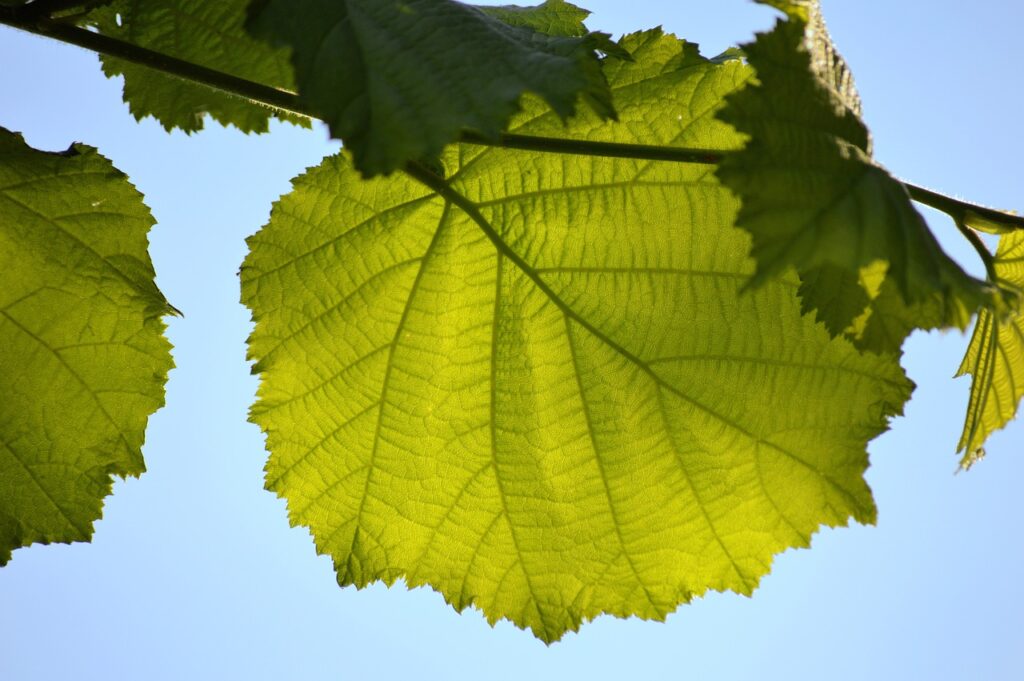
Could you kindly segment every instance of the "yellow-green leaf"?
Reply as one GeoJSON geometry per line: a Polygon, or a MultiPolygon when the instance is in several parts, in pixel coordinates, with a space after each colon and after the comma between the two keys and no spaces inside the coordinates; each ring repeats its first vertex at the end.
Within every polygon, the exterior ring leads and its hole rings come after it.
{"type": "MultiPolygon", "coordinates": [[[[957,450],[964,452],[963,466],[977,459],[984,443],[993,432],[1002,428],[1014,418],[1024,391],[1024,312],[1019,310],[1007,317],[1002,317],[984,309],[980,315],[966,355],[957,375],[973,375],[972,386],[964,430],[957,450]]],[[[1024,291],[1024,231],[1013,231],[1001,236],[995,259],[995,271],[1000,280],[1024,291]]]]}
{"type": "Polygon", "coordinates": [[[0,128],[0,392],[0,565],[9,561],[12,549],[34,543],[85,541],[91,537],[93,521],[100,517],[104,497],[110,493],[113,475],[134,477],[145,471],[141,451],[148,416],[163,404],[165,379],[172,363],[161,317],[172,311],[155,285],[146,237],[153,220],[140,195],[122,174],[92,148],[77,144],[64,153],[46,153],[29,148],[20,136],[0,128]]]}
{"type": "MultiPolygon", "coordinates": [[[[340,584],[404,581],[437,589],[456,609],[478,606],[492,623],[504,617],[550,642],[601,613],[659,619],[707,589],[751,593],[779,551],[807,544],[819,526],[874,521],[875,508],[863,475],[868,463],[865,447],[907,399],[911,387],[894,358],[861,354],[801,313],[796,275],[783,276],[746,295],[740,292],[752,272],[747,235],[733,227],[738,202],[706,166],[607,158],[575,158],[460,145],[442,155],[446,181],[430,169],[363,182],[344,154],[297,178],[293,192],[276,204],[269,224],[252,238],[242,273],[242,295],[256,322],[249,349],[262,380],[252,417],[268,434],[267,487],[287,499],[291,523],[310,527],[319,551],[332,555],[340,584]]],[[[711,63],[674,38],[651,32],[624,39],[636,63],[616,62],[607,69],[622,121],[611,125],[592,115],[573,120],[567,133],[582,140],[729,149],[743,141],[713,116],[725,96],[743,86],[751,73],[738,59],[711,63]]],[[[567,134],[558,116],[534,101],[511,125],[516,133],[552,136],[567,134]]]]}

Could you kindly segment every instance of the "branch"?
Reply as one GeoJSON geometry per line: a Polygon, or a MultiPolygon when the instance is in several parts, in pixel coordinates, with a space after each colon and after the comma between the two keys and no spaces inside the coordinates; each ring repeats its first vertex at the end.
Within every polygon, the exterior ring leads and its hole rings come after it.
{"type": "MultiPolygon", "coordinates": [[[[503,132],[496,141],[474,132],[465,132],[459,138],[459,142],[505,148],[556,153],[715,165],[721,162],[730,151],[601,142],[556,138],[537,137],[503,132]]],[[[1014,214],[970,203],[906,182],[901,181],[913,200],[936,209],[949,215],[961,230],[974,230],[995,234],[1000,234],[1024,229],[1024,216],[1014,214]]]]}
{"type": "MultiPolygon", "coordinates": [[[[228,93],[288,114],[319,119],[319,115],[303,103],[297,94],[241,78],[46,17],[39,17],[37,11],[29,8],[74,4],[58,0],[38,0],[32,3],[13,8],[0,6],[0,23],[138,64],[228,93]]],[[[716,165],[731,151],[657,146],[542,137],[505,133],[493,138],[471,131],[464,131],[458,139],[463,143],[538,152],[716,165]]],[[[904,186],[913,200],[937,209],[951,216],[959,226],[996,234],[1024,229],[1024,217],[969,203],[905,182],[904,186]]]]}
{"type": "Polygon", "coordinates": [[[976,230],[992,234],[1002,234],[1018,230],[1024,230],[1024,216],[1009,213],[970,203],[905,182],[903,183],[912,199],[948,214],[957,224],[976,230]]]}
{"type": "Polygon", "coordinates": [[[54,39],[90,50],[144,66],[187,80],[201,84],[288,113],[308,117],[316,117],[301,104],[296,94],[251,81],[170,56],[95,32],[47,18],[26,17],[21,8],[0,8],[0,23],[38,35],[54,39]]]}
{"type": "Polygon", "coordinates": [[[509,133],[502,133],[495,139],[470,131],[464,131],[459,138],[460,142],[478,145],[550,153],[673,162],[716,165],[730,152],[725,150],[699,149],[623,143],[604,142],[559,138],[542,137],[509,133]]]}

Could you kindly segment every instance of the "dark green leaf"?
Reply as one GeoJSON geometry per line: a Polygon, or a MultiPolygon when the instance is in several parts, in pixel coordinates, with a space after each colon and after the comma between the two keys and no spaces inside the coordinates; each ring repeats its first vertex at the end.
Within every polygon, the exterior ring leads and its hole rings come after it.
{"type": "Polygon", "coordinates": [[[850,326],[869,299],[851,283],[863,279],[863,270],[882,267],[908,311],[937,298],[942,324],[963,328],[981,305],[996,305],[994,289],[968,275],[943,252],[919,213],[915,210],[903,185],[872,160],[870,137],[859,116],[860,103],[847,68],[831,44],[816,2],[772,2],[790,12],[790,18],[744,47],[752,66],[756,69],[758,82],[732,97],[719,116],[750,137],[744,151],[732,155],[719,167],[719,178],[739,195],[743,204],[737,223],[752,234],[757,271],[751,283],[759,285],[794,266],[804,279],[805,307],[824,315],[832,333],[850,326]],[[820,276],[823,268],[832,275],[820,276]]]}
{"type": "Polygon", "coordinates": [[[291,48],[300,97],[308,108],[328,123],[333,135],[343,140],[355,159],[356,166],[367,176],[395,171],[411,160],[435,157],[466,128],[495,139],[518,109],[521,96],[528,92],[540,95],[563,119],[571,116],[582,98],[603,117],[614,116],[610,95],[595,50],[614,45],[603,34],[588,34],[580,37],[547,35],[525,26],[513,26],[480,9],[449,0],[259,0],[253,4],[249,27],[255,35],[291,48]]]}

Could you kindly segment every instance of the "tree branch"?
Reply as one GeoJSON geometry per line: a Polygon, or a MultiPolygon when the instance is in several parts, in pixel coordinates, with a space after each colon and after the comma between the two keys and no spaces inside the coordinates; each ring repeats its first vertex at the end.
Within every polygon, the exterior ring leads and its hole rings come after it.
{"type": "Polygon", "coordinates": [[[905,182],[903,183],[912,199],[936,209],[950,216],[958,224],[975,230],[993,234],[1001,234],[1018,230],[1024,230],[1024,216],[1014,214],[970,203],[905,182]]]}
{"type": "Polygon", "coordinates": [[[302,106],[296,94],[251,81],[170,56],[95,32],[47,18],[26,18],[20,8],[0,8],[0,23],[38,35],[54,39],[93,51],[141,65],[187,80],[211,87],[284,112],[312,118],[316,117],[302,106]]]}
{"type": "MultiPolygon", "coordinates": [[[[297,94],[238,77],[43,16],[39,16],[39,8],[79,4],[52,0],[38,0],[16,7],[0,7],[0,23],[141,65],[187,80],[207,86],[289,114],[318,119],[317,113],[302,103],[297,94]]],[[[458,139],[462,143],[539,152],[714,165],[718,164],[731,151],[603,142],[502,133],[495,139],[473,131],[464,131],[458,139]]],[[[996,234],[1024,229],[1024,217],[965,202],[909,183],[903,182],[912,199],[950,215],[959,226],[996,234]]]]}
{"type": "Polygon", "coordinates": [[[460,142],[478,145],[550,153],[673,162],[716,165],[730,152],[723,150],[703,149],[592,141],[563,138],[554,138],[523,135],[512,133],[501,133],[496,140],[472,131],[464,131],[459,138],[460,142]]]}

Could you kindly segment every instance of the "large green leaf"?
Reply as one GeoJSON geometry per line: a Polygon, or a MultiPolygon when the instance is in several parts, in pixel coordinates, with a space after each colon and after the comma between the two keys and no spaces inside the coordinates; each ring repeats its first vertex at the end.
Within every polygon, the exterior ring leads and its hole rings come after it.
{"type": "MultiPolygon", "coordinates": [[[[880,265],[908,312],[938,302],[939,320],[923,318],[910,326],[950,325],[965,328],[978,306],[996,303],[992,288],[968,275],[945,254],[913,205],[904,186],[871,159],[871,140],[860,116],[860,102],[845,64],[831,44],[817,2],[769,1],[787,11],[790,18],[743,47],[757,73],[757,82],[731,98],[719,116],[750,137],[742,152],[730,156],[719,168],[719,178],[739,195],[743,204],[737,223],[750,232],[757,271],[752,281],[755,286],[793,267],[802,275],[805,308],[816,312],[834,334],[846,330],[871,302],[860,283],[866,277],[872,278],[880,265]]],[[[883,351],[898,351],[901,337],[882,347],[883,351]]]]}
{"type": "Polygon", "coordinates": [[[525,91],[539,94],[564,118],[573,113],[581,97],[603,116],[613,116],[613,109],[595,49],[613,47],[604,34],[550,35],[533,30],[547,22],[560,33],[567,33],[566,3],[554,1],[530,13],[505,11],[497,14],[451,0],[256,0],[249,27],[256,35],[291,48],[300,97],[308,108],[329,124],[332,133],[350,149],[357,167],[368,176],[400,169],[409,160],[434,158],[466,128],[495,138],[507,125],[525,91]]]}
{"type": "Polygon", "coordinates": [[[28,148],[20,136],[0,128],[0,391],[0,566],[9,560],[12,549],[35,543],[82,541],[91,538],[93,521],[101,516],[102,499],[111,492],[111,475],[137,476],[145,470],[140,450],[148,416],[163,404],[165,379],[172,363],[161,317],[171,310],[154,283],[152,266],[147,251],[147,234],[153,221],[139,194],[121,173],[91,147],[76,145],[61,155],[28,148]]]}
{"type": "MultiPolygon", "coordinates": [[[[975,331],[957,376],[972,374],[973,381],[965,425],[958,449],[965,452],[963,463],[965,467],[980,457],[983,444],[992,433],[1002,428],[1014,418],[1024,392],[1024,312],[1018,311],[1005,319],[986,310],[980,313],[975,331]]],[[[1000,279],[1024,291],[1024,230],[1001,235],[995,261],[995,272],[1000,279]]]]}
{"type": "MultiPolygon", "coordinates": [[[[118,0],[113,4],[93,12],[90,18],[102,33],[161,53],[269,86],[285,89],[293,89],[293,77],[287,51],[272,47],[251,37],[243,28],[249,0],[118,0]]],[[[177,128],[190,132],[202,130],[206,114],[223,125],[232,125],[245,132],[266,132],[273,111],[257,103],[113,57],[102,56],[104,72],[110,77],[124,75],[124,98],[136,119],[153,115],[168,131],[177,128]]],[[[282,114],[283,119],[307,125],[304,119],[282,114]]]]}
{"type": "MultiPolygon", "coordinates": [[[[752,272],[747,235],[732,226],[738,203],[705,166],[604,158],[571,158],[460,145],[443,154],[446,181],[428,170],[362,182],[344,154],[296,179],[294,191],[275,205],[269,225],[253,237],[242,271],[242,295],[256,322],[249,350],[263,379],[251,417],[268,433],[267,487],[287,499],[292,524],[310,527],[319,551],[332,555],[341,585],[397,580],[434,586],[456,609],[478,606],[491,622],[505,617],[550,642],[600,613],[658,619],[706,589],[752,592],[778,551],[807,544],[818,526],[874,521],[876,509],[862,475],[868,463],[865,447],[907,399],[911,387],[894,358],[862,354],[800,313],[795,275],[772,280],[753,293],[740,293],[752,272]]],[[[742,140],[712,116],[724,97],[744,85],[750,72],[739,60],[711,63],[673,38],[652,32],[624,39],[636,63],[615,62],[607,68],[622,122],[608,125],[592,115],[573,120],[568,132],[577,139],[735,149],[742,140]]],[[[558,116],[534,101],[511,125],[516,133],[552,136],[566,132],[558,116]]]]}

